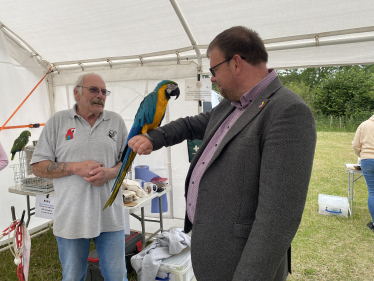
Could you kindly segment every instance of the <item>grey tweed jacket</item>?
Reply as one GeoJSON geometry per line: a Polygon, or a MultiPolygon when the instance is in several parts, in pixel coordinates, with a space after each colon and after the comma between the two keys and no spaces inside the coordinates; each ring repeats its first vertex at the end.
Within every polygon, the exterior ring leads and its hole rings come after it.
{"type": "MultiPolygon", "coordinates": [[[[314,118],[306,104],[299,96],[288,89],[276,78],[255,100],[240,117],[225,136],[203,174],[200,184],[193,227],[186,214],[185,221],[185,232],[193,230],[191,250],[193,270],[198,281],[232,280],[237,281],[245,280],[258,281],[286,280],[290,264],[290,246],[299,226],[304,208],[311,174],[316,140],[316,132],[314,118]]],[[[181,118],[162,127],[148,132],[154,142],[154,150],[179,143],[187,139],[204,139],[192,162],[185,182],[185,198],[187,195],[190,176],[198,159],[219,126],[234,109],[230,101],[224,99],[220,104],[209,112],[192,117],[181,118]]]]}

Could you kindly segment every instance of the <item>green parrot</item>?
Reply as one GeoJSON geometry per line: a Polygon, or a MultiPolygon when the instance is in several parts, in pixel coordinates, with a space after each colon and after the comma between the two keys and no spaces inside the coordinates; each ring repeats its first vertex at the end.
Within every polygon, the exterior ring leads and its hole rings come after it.
{"type": "Polygon", "coordinates": [[[11,154],[12,154],[11,160],[13,160],[16,153],[17,152],[19,152],[23,150],[27,144],[31,135],[31,132],[27,130],[24,130],[20,135],[14,142],[13,146],[11,150],[11,154]]]}

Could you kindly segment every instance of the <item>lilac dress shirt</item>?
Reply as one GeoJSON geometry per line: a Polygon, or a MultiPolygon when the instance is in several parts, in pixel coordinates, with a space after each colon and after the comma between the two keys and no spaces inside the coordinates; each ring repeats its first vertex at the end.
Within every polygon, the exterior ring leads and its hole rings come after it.
{"type": "MultiPolygon", "coordinates": [[[[208,144],[195,166],[190,179],[187,197],[187,214],[192,224],[194,222],[194,218],[199,186],[201,178],[204,173],[206,168],[222,140],[232,126],[248,107],[265,88],[278,76],[274,69],[270,69],[268,75],[245,94],[243,96],[239,101],[233,101],[231,104],[237,108],[226,118],[226,119],[221,125],[216,132],[208,144]]],[[[258,106],[263,106],[260,102],[258,106]]]]}

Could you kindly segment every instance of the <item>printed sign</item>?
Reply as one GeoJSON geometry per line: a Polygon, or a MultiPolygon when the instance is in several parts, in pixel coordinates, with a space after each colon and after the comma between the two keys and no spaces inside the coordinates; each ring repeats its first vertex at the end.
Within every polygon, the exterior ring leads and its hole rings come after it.
{"type": "Polygon", "coordinates": [[[188,101],[203,101],[210,102],[211,98],[212,84],[209,78],[201,78],[199,82],[197,79],[185,79],[185,100],[188,101]]]}
{"type": "Polygon", "coordinates": [[[37,194],[36,196],[35,207],[35,216],[47,219],[53,220],[54,218],[54,198],[50,196],[37,194]]]}

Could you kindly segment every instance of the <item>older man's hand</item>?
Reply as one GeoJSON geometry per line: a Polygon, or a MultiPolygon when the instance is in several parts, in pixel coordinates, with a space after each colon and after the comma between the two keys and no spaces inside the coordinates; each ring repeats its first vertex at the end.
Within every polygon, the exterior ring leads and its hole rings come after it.
{"type": "Polygon", "coordinates": [[[105,183],[113,178],[113,173],[112,169],[107,168],[103,167],[99,167],[89,172],[89,177],[84,177],[84,179],[92,185],[99,187],[104,185],[105,183]]]}
{"type": "Polygon", "coordinates": [[[85,160],[87,161],[74,163],[74,173],[82,177],[90,177],[90,172],[93,170],[103,166],[103,164],[102,163],[98,163],[94,161],[90,160],[85,160]]]}

